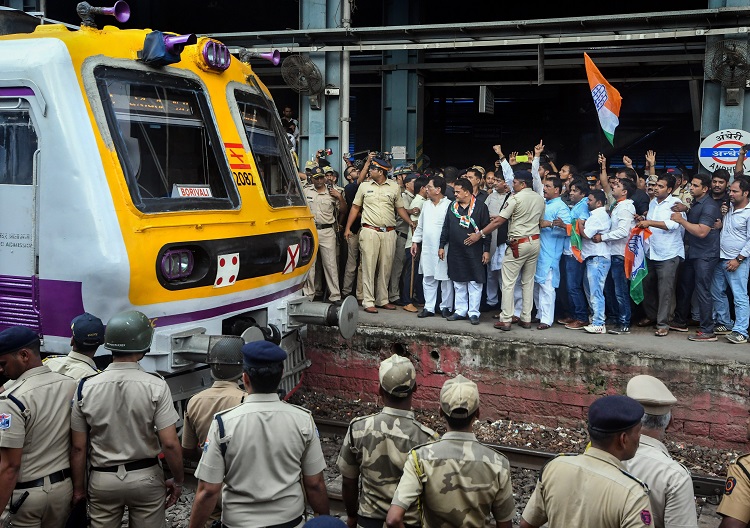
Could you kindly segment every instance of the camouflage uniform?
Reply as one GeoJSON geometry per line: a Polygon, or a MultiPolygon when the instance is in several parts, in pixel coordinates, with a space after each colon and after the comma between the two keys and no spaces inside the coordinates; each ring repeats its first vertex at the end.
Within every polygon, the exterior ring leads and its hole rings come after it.
{"type": "Polygon", "coordinates": [[[441,440],[418,447],[411,452],[404,468],[404,472],[391,504],[407,509],[418,501],[424,520],[424,525],[431,528],[460,526],[467,527],[484,527],[487,518],[491,512],[497,522],[511,520],[515,513],[509,462],[504,456],[478,442],[473,433],[451,431],[444,434],[441,440]]]}
{"type": "MultiPolygon", "coordinates": [[[[418,447],[411,451],[404,467],[404,472],[391,504],[407,510],[417,501],[423,518],[423,525],[431,528],[450,527],[484,527],[491,512],[496,522],[505,522],[511,520],[515,512],[509,462],[504,456],[481,444],[472,432],[448,431],[440,440],[418,447]]],[[[474,415],[479,407],[479,395],[476,384],[460,375],[445,382],[440,395],[441,408],[446,415],[453,418],[467,418],[474,415]]]]}
{"type": "MultiPolygon", "coordinates": [[[[363,527],[366,520],[360,518],[379,519],[381,526],[384,521],[410,450],[418,445],[439,438],[436,433],[415,420],[413,411],[408,411],[385,407],[381,413],[353,419],[344,440],[337,464],[342,476],[356,480],[361,475],[362,489],[358,508],[359,525],[363,527]]],[[[407,512],[404,521],[407,526],[420,526],[419,515],[416,506],[407,512]]]]}

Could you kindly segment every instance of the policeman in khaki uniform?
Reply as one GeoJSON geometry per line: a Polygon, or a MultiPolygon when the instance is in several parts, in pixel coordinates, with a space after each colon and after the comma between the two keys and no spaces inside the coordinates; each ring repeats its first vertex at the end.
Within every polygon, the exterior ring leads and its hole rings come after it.
{"type": "Polygon", "coordinates": [[[11,387],[0,395],[0,512],[0,522],[5,522],[10,515],[13,527],[60,528],[64,526],[70,509],[73,489],[69,462],[70,438],[70,403],[75,387],[74,379],[53,372],[41,362],[39,337],[33,330],[17,326],[0,331],[0,373],[14,381],[11,387]],[[14,515],[9,512],[9,505],[16,505],[27,491],[28,495],[14,515]]]}
{"type": "Polygon", "coordinates": [[[153,333],[151,323],[145,315],[136,311],[126,311],[112,317],[106,327],[104,347],[113,353],[113,362],[99,374],[80,380],[74,397],[71,422],[72,436],[71,468],[73,472],[74,503],[86,497],[86,453],[90,450],[90,473],[88,485],[89,510],[92,528],[119,528],[126,505],[131,525],[140,528],[162,528],[165,524],[165,508],[174,504],[181,494],[184,479],[181,449],[175,425],[179,418],[173,406],[171,391],[161,376],[145,372],[137,362],[150,350],[153,333]],[[157,457],[161,450],[175,479],[166,481],[157,457]]]}
{"type": "Polygon", "coordinates": [[[476,384],[461,375],[444,382],[440,395],[441,412],[447,423],[447,431],[440,440],[417,447],[410,452],[404,467],[404,472],[396,490],[387,518],[388,528],[403,527],[405,512],[417,501],[423,517],[423,525],[432,528],[464,527],[469,528],[484,527],[491,512],[497,528],[510,528],[515,511],[509,462],[504,456],[478,442],[472,431],[472,424],[479,416],[479,394],[476,384]]]}
{"type": "Polygon", "coordinates": [[[203,454],[195,473],[199,483],[190,517],[190,528],[202,528],[214,507],[218,496],[222,495],[222,525],[227,528],[292,528],[304,525],[305,494],[313,511],[319,515],[327,515],[329,511],[328,497],[322,473],[326,466],[316,426],[309,411],[279,400],[277,389],[283,374],[283,363],[287,356],[284,350],[269,341],[253,341],[242,346],[244,368],[243,379],[248,395],[241,405],[216,415],[210,427],[203,454]]]}
{"type": "MultiPolygon", "coordinates": [[[[750,525],[750,454],[743,454],[734,461],[728,468],[724,494],[717,511],[723,518],[718,528],[744,528],[750,525]]],[[[747,437],[750,441],[750,422],[748,422],[747,437]]]]}
{"type": "MultiPolygon", "coordinates": [[[[345,436],[337,464],[343,478],[342,491],[348,516],[347,522],[350,528],[382,528],[409,452],[418,445],[439,438],[435,432],[416,421],[411,407],[413,395],[416,389],[416,374],[413,364],[406,358],[395,354],[380,363],[379,374],[380,385],[379,392],[385,406],[380,413],[353,419],[345,436]],[[358,497],[360,475],[362,484],[362,494],[358,497]]],[[[422,526],[415,503],[406,513],[404,522],[407,527],[422,526]]]]}
{"type": "Polygon", "coordinates": [[[522,514],[521,528],[539,527],[547,523],[550,528],[565,527],[634,528],[653,526],[653,522],[648,495],[648,486],[624,470],[622,462],[634,456],[639,444],[643,407],[633,399],[623,395],[613,395],[600,398],[590,405],[588,416],[588,427],[591,445],[581,456],[560,456],[547,463],[540,473],[536,487],[522,514]]]}
{"type": "Polygon", "coordinates": [[[649,498],[652,506],[653,524],[656,528],[698,528],[693,486],[690,473],[685,467],[672,459],[663,443],[665,432],[672,420],[671,409],[677,400],[663,383],[657,378],[647,375],[637,375],[627,383],[627,395],[643,405],[645,412],[642,421],[642,427],[639,447],[634,458],[624,462],[626,470],[647,484],[650,489],[649,498]]]}
{"type": "Polygon", "coordinates": [[[93,375],[99,372],[93,359],[98,348],[104,341],[105,327],[100,319],[88,313],[84,313],[74,318],[71,324],[72,335],[71,342],[72,351],[65,356],[49,356],[43,362],[51,370],[68,376],[76,380],[93,375]]]}
{"type": "Polygon", "coordinates": [[[346,239],[352,237],[351,226],[361,211],[360,249],[362,266],[363,306],[367,313],[378,313],[376,306],[389,310],[395,310],[396,306],[390,303],[388,288],[396,245],[398,237],[395,230],[396,220],[396,213],[413,229],[416,225],[410,218],[403,205],[400,186],[387,178],[387,173],[391,168],[390,162],[374,157],[368,166],[371,180],[362,182],[358,188],[350,210],[344,235],[346,239]]]}
{"type": "MultiPolygon", "coordinates": [[[[215,414],[237,406],[243,402],[246,393],[239,388],[237,381],[242,375],[242,354],[241,349],[243,342],[241,338],[231,339],[225,338],[216,343],[209,351],[206,360],[211,370],[211,376],[215,380],[211,387],[191,397],[186,408],[182,436],[183,456],[188,459],[198,461],[202,453],[202,449],[215,414]]],[[[220,499],[210,517],[211,521],[221,521],[221,506],[220,499]]]]}
{"type": "Polygon", "coordinates": [[[532,189],[533,182],[532,175],[528,172],[516,172],[513,182],[513,195],[509,198],[497,217],[479,232],[467,237],[466,245],[470,245],[484,238],[501,225],[508,222],[508,242],[501,272],[502,280],[501,313],[495,327],[502,330],[510,330],[514,309],[514,298],[513,291],[520,276],[523,302],[519,325],[530,329],[533,303],[534,276],[540,248],[540,222],[543,218],[545,209],[545,199],[532,189]]]}
{"type": "MultiPolygon", "coordinates": [[[[326,282],[330,292],[329,301],[335,303],[339,302],[341,298],[337,260],[337,236],[336,227],[339,208],[346,210],[346,203],[342,192],[333,187],[329,190],[326,185],[325,177],[321,169],[315,168],[311,174],[312,186],[307,187],[303,190],[307,203],[314,218],[318,235],[318,254],[321,260],[326,282]]],[[[311,297],[315,295],[315,262],[311,267],[302,293],[311,297]]]]}

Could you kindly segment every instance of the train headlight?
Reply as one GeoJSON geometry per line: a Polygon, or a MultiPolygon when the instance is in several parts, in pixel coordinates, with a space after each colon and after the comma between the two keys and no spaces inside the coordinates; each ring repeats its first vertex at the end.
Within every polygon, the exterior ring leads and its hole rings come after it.
{"type": "Polygon", "coordinates": [[[300,241],[300,260],[304,260],[309,258],[312,254],[313,246],[313,239],[312,235],[308,232],[302,234],[300,241]]]}
{"type": "Polygon", "coordinates": [[[231,54],[227,46],[217,41],[203,37],[199,43],[200,54],[198,58],[198,64],[203,70],[218,72],[223,72],[229,68],[231,61],[231,54]]]}
{"type": "Polygon", "coordinates": [[[183,280],[190,276],[194,267],[194,259],[193,252],[188,249],[172,249],[165,252],[161,261],[161,270],[164,277],[169,281],[174,281],[183,280]]]}

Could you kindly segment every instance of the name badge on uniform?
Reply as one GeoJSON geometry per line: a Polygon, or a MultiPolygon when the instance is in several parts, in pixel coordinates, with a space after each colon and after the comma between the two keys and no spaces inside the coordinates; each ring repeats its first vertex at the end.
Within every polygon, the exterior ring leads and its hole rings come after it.
{"type": "Polygon", "coordinates": [[[206,452],[208,451],[209,445],[209,440],[206,440],[204,444],[203,445],[203,451],[206,452]]]}
{"type": "Polygon", "coordinates": [[[6,414],[2,413],[4,414],[0,414],[0,429],[5,430],[10,428],[11,424],[11,420],[12,416],[10,414],[6,414]]]}

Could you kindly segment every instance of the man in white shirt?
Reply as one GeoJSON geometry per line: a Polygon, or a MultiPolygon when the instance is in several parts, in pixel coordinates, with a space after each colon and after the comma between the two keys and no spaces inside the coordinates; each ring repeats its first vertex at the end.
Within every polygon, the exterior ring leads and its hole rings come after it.
{"type": "MultiPolygon", "coordinates": [[[[441,286],[441,301],[440,306],[441,315],[446,318],[450,315],[454,300],[454,290],[452,282],[448,276],[447,260],[438,259],[438,253],[441,234],[447,211],[451,201],[445,196],[446,184],[445,179],[439,176],[435,176],[429,179],[427,186],[428,199],[423,205],[417,225],[412,238],[411,254],[414,259],[419,252],[419,271],[423,276],[423,284],[425,305],[418,317],[423,318],[435,315],[437,299],[437,287],[441,286]]],[[[446,253],[451,249],[447,247],[446,253]]]]}
{"type": "Polygon", "coordinates": [[[588,206],[591,213],[589,218],[585,220],[582,232],[582,241],[581,254],[586,266],[586,278],[588,285],[588,298],[593,314],[591,323],[583,328],[588,333],[602,334],[606,333],[605,320],[605,309],[604,286],[610,267],[610,252],[609,245],[605,242],[596,242],[592,240],[594,236],[606,233],[610,230],[611,224],[610,218],[604,206],[607,200],[603,190],[592,190],[588,197],[588,206]]]}
{"type": "Polygon", "coordinates": [[[732,183],[729,190],[730,208],[724,217],[720,240],[720,260],[715,269],[712,287],[712,295],[714,302],[714,309],[717,315],[717,329],[721,326],[732,328],[732,332],[726,336],[727,340],[736,344],[746,343],[748,339],[748,326],[750,322],[750,305],[747,288],[749,271],[748,257],[750,257],[750,207],[748,207],[750,191],[750,180],[741,176],[732,183]],[[734,297],[735,309],[735,322],[731,322],[726,291],[728,285],[731,289],[734,297]]]}
{"type": "Polygon", "coordinates": [[[611,185],[612,196],[616,202],[611,212],[611,227],[610,231],[601,235],[595,235],[594,241],[600,240],[608,244],[611,256],[611,266],[610,271],[614,284],[618,323],[608,333],[618,335],[630,333],[631,316],[629,282],[625,274],[624,260],[625,248],[631,231],[635,224],[636,211],[632,197],[636,191],[636,184],[628,178],[620,178],[611,185]]]}
{"type": "Polygon", "coordinates": [[[685,256],[683,240],[684,228],[679,224],[671,219],[672,207],[680,201],[678,197],[672,195],[675,185],[675,177],[670,174],[663,174],[657,178],[654,198],[650,203],[646,219],[637,223],[640,228],[649,228],[652,233],[650,238],[646,262],[648,273],[643,281],[644,297],[643,305],[646,317],[636,324],[640,327],[651,326],[655,321],[656,325],[655,336],[668,336],[669,328],[669,316],[672,293],[679,263],[685,256]],[[658,282],[658,296],[656,294],[658,282]]]}
{"type": "MultiPolygon", "coordinates": [[[[499,248],[500,254],[498,255],[500,267],[496,264],[497,258],[487,266],[487,298],[486,302],[489,308],[494,309],[499,305],[499,298],[498,294],[500,286],[500,268],[506,247],[507,237],[507,224],[491,234],[491,240],[490,255],[494,258],[499,248]]],[[[497,177],[494,182],[494,190],[490,193],[485,202],[488,208],[491,220],[498,215],[511,195],[510,191],[504,178],[497,177]]]]}

